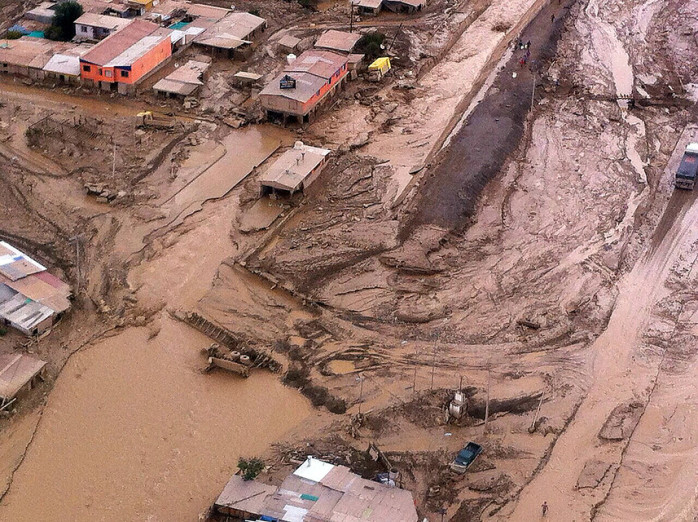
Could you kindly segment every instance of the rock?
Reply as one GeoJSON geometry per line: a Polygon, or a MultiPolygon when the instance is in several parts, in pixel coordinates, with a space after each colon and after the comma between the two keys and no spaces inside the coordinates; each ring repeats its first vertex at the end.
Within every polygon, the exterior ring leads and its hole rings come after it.
{"type": "Polygon", "coordinates": [[[103,196],[99,196],[95,198],[97,203],[107,204],[109,203],[109,199],[107,197],[103,196]]]}
{"type": "Polygon", "coordinates": [[[386,104],[385,103],[384,108],[385,112],[390,113],[394,112],[397,108],[400,105],[396,102],[390,102],[386,104]]]}
{"type": "Polygon", "coordinates": [[[147,318],[142,315],[140,315],[135,318],[134,322],[135,326],[140,327],[144,326],[147,322],[147,318]]]}
{"type": "Polygon", "coordinates": [[[349,144],[350,149],[357,149],[362,147],[368,144],[369,142],[369,137],[368,133],[363,133],[359,134],[356,139],[352,142],[349,144]]]}

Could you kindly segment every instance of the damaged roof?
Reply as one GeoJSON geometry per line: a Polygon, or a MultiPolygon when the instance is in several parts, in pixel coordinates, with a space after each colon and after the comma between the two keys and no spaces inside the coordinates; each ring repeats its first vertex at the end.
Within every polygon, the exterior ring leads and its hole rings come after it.
{"type": "Polygon", "coordinates": [[[312,173],[314,169],[320,165],[331,151],[330,150],[306,145],[299,141],[295,144],[293,148],[287,151],[278,158],[260,178],[260,184],[277,189],[293,192],[300,190],[305,179],[312,173]]]}
{"type": "Polygon", "coordinates": [[[35,376],[45,367],[46,362],[34,358],[23,354],[0,354],[0,398],[7,400],[14,398],[19,391],[35,376]]]}

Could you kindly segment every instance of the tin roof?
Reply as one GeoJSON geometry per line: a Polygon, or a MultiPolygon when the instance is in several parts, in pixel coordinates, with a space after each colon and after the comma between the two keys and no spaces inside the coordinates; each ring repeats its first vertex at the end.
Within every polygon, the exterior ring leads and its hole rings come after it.
{"type": "MultiPolygon", "coordinates": [[[[309,146],[297,141],[294,146],[279,157],[260,178],[260,184],[282,190],[293,191],[299,190],[303,182],[315,168],[319,166],[331,150],[309,146]]],[[[328,464],[313,458],[312,461],[306,461],[295,473],[304,478],[309,478],[317,481],[323,470],[329,471],[328,464]]]]}
{"type": "Polygon", "coordinates": [[[0,356],[0,397],[8,400],[14,398],[24,385],[28,382],[42,370],[47,363],[23,354],[6,354],[0,356]]]}
{"type": "Polygon", "coordinates": [[[231,11],[229,9],[223,8],[200,4],[191,4],[186,7],[187,14],[195,18],[204,18],[216,21],[222,18],[231,11]]]}
{"type": "Polygon", "coordinates": [[[115,30],[121,29],[131,23],[131,20],[114,16],[103,15],[94,13],[85,13],[76,19],[74,23],[77,24],[108,29],[115,30]]]}
{"type": "Polygon", "coordinates": [[[288,34],[280,38],[278,42],[279,45],[292,49],[294,49],[301,41],[301,39],[288,34]]]}
{"type": "Polygon", "coordinates": [[[6,277],[12,282],[32,274],[46,270],[46,268],[31,258],[14,247],[3,241],[0,241],[0,274],[6,277]]]}
{"type": "Polygon", "coordinates": [[[361,36],[357,33],[351,33],[330,29],[321,35],[315,43],[315,47],[341,51],[347,53],[351,52],[361,36]]]}
{"type": "Polygon", "coordinates": [[[328,80],[344,65],[347,63],[347,57],[334,52],[314,49],[303,52],[300,56],[284,69],[285,72],[306,72],[322,78],[328,80]]]}
{"type": "MultiPolygon", "coordinates": [[[[251,43],[248,39],[253,32],[266,24],[266,20],[249,13],[236,12],[226,16],[210,26],[199,36],[195,40],[198,44],[221,48],[232,49],[251,43]]],[[[192,23],[196,26],[196,21],[192,23]]]]}
{"type": "MultiPolygon", "coordinates": [[[[0,318],[7,321],[14,327],[18,329],[27,335],[31,334],[32,330],[42,322],[54,315],[54,311],[50,308],[39,303],[31,300],[19,293],[15,293],[10,299],[0,303],[0,318]]],[[[7,287],[6,285],[0,285],[7,287]]]]}
{"type": "Polygon", "coordinates": [[[308,73],[293,73],[289,75],[296,81],[296,87],[292,89],[280,89],[280,80],[289,73],[283,72],[266,85],[260,93],[260,96],[264,95],[281,96],[303,103],[308,101],[328,82],[325,79],[308,73]]]}
{"type": "Polygon", "coordinates": [[[44,71],[74,76],[80,76],[80,63],[79,56],[68,55],[57,53],[52,56],[51,58],[43,68],[44,71]]]}
{"type": "Polygon", "coordinates": [[[53,54],[54,43],[42,39],[27,37],[23,37],[13,40],[8,40],[0,39],[0,62],[7,63],[16,66],[42,69],[48,62],[53,54]]]}
{"type": "Polygon", "coordinates": [[[126,66],[130,64],[167,36],[162,34],[142,42],[147,37],[161,29],[157,24],[141,20],[134,20],[122,29],[110,35],[96,45],[91,50],[81,57],[81,61],[103,66],[126,66]]]}
{"type": "Polygon", "coordinates": [[[383,0],[352,0],[353,5],[354,5],[370,9],[377,9],[381,7],[383,0]]]}
{"type": "Polygon", "coordinates": [[[250,513],[259,514],[267,497],[276,491],[276,487],[252,480],[246,481],[237,475],[233,475],[226,485],[214,504],[217,506],[240,510],[250,513]]]}

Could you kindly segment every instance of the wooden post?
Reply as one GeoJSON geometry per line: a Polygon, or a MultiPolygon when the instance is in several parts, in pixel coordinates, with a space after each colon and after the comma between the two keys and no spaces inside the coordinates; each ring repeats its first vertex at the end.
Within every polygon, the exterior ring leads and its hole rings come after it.
{"type": "Polygon", "coordinates": [[[436,355],[436,344],[434,344],[433,355],[432,369],[431,380],[431,385],[430,389],[433,390],[434,380],[435,369],[436,355]]]}

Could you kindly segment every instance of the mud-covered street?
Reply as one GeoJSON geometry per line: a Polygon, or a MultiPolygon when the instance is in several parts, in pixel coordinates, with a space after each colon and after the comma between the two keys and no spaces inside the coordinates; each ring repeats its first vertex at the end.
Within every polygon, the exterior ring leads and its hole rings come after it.
{"type": "MultiPolygon", "coordinates": [[[[11,329],[0,337],[0,354],[28,353],[47,362],[45,379],[0,419],[0,520],[203,520],[242,457],[261,456],[266,466],[259,480],[276,485],[309,454],[373,478],[378,471],[400,471],[400,486],[412,492],[420,520],[643,520],[692,520],[697,516],[698,332],[698,210],[695,192],[674,189],[674,175],[687,144],[698,141],[698,0],[564,0],[431,2],[423,12],[404,17],[390,11],[357,19],[357,28],[377,28],[389,36],[395,70],[379,84],[353,79],[312,122],[285,127],[261,121],[255,89],[242,89],[229,80],[238,62],[216,61],[196,106],[144,94],[128,97],[0,77],[0,240],[14,243],[68,282],[75,296],[70,312],[45,336],[27,337],[11,329]],[[332,150],[327,165],[311,187],[290,197],[260,197],[259,178],[297,141],[332,150]],[[210,368],[206,349],[221,336],[267,362],[246,378],[210,368]],[[464,475],[449,470],[453,456],[471,440],[484,450],[464,475]],[[459,386],[468,399],[463,417],[448,416],[448,404],[459,386]],[[379,447],[392,469],[367,457],[369,442],[379,447]],[[153,124],[135,115],[155,112],[153,124]]],[[[263,39],[246,58],[246,66],[272,75],[283,60],[277,42],[288,34],[307,39],[321,28],[347,29],[348,9],[343,3],[322,3],[316,11],[276,0],[255,8],[270,21],[263,39]]],[[[16,17],[15,6],[0,2],[4,14],[16,17]]]]}

